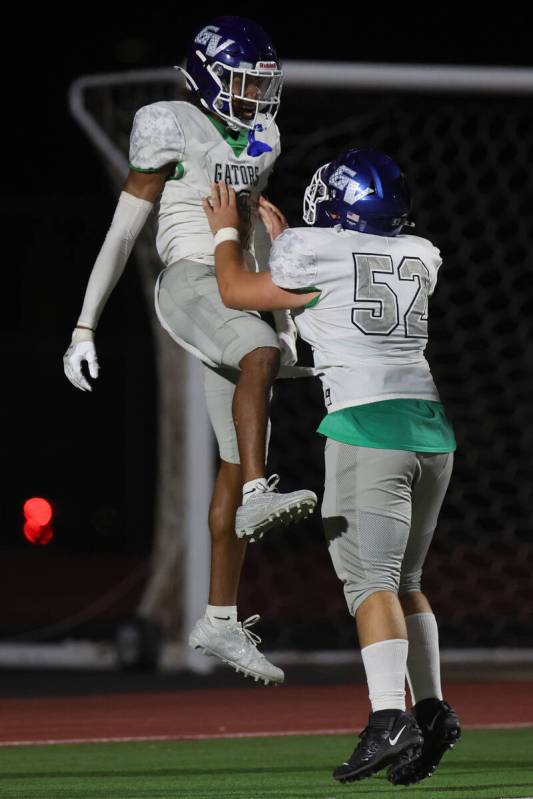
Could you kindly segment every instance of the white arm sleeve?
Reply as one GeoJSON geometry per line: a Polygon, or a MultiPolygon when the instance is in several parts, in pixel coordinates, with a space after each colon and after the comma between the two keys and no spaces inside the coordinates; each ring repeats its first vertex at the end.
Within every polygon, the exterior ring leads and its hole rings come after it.
{"type": "Polygon", "coordinates": [[[82,310],[77,324],[95,329],[106,302],[123,272],[134,243],[153,207],[153,203],[142,199],[123,191],[120,196],[112,222],[90,276],[85,294],[82,310]]]}

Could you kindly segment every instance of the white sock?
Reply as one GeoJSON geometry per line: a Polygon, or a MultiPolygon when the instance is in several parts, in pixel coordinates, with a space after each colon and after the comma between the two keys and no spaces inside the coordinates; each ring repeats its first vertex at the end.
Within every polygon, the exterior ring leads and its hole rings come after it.
{"type": "Polygon", "coordinates": [[[404,639],[392,639],[372,644],[363,648],[361,652],[366,674],[370,700],[373,712],[386,709],[397,709],[405,711],[405,683],[408,642],[404,639]]]}
{"type": "Polygon", "coordinates": [[[406,617],[406,621],[409,643],[409,651],[407,663],[407,676],[413,704],[427,698],[433,698],[442,699],[438,628],[434,613],[416,613],[406,617]]]}
{"type": "Polygon", "coordinates": [[[214,606],[208,604],[206,608],[206,616],[214,627],[223,627],[237,622],[237,606],[214,606]]]}
{"type": "Polygon", "coordinates": [[[243,497],[243,506],[256,491],[258,487],[262,487],[267,488],[267,482],[266,478],[262,477],[263,478],[257,478],[251,481],[244,483],[242,491],[243,497]]]}

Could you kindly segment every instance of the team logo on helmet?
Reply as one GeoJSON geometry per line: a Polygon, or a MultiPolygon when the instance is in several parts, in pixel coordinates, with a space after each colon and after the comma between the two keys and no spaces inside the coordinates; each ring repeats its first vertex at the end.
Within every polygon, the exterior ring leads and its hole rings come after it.
{"type": "Polygon", "coordinates": [[[411,205],[409,193],[403,173],[397,164],[388,156],[378,151],[367,149],[344,151],[335,161],[318,168],[305,192],[303,214],[306,224],[328,227],[338,226],[351,230],[379,235],[397,236],[404,226],[412,226],[408,219],[411,205]]]}
{"type": "Polygon", "coordinates": [[[195,43],[206,46],[206,55],[211,58],[213,58],[220,52],[230,45],[236,43],[231,39],[226,39],[221,45],[220,43],[223,37],[218,33],[219,29],[217,26],[208,25],[195,37],[195,43]]]}
{"type": "Polygon", "coordinates": [[[369,195],[374,193],[373,187],[363,187],[355,179],[356,171],[351,169],[345,165],[341,165],[330,177],[329,183],[336,188],[344,192],[344,202],[351,205],[369,195]]]}

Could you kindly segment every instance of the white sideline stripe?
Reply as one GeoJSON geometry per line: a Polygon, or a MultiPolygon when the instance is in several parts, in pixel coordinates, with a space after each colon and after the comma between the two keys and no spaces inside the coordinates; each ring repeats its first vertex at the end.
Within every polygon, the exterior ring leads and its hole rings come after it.
{"type": "MultiPolygon", "coordinates": [[[[440,651],[441,664],[448,665],[458,664],[465,665],[499,666],[499,665],[516,666],[533,664],[533,648],[471,648],[467,649],[453,648],[447,648],[440,651]]],[[[304,652],[289,650],[270,650],[265,652],[265,657],[274,658],[283,665],[334,665],[357,664],[362,663],[361,653],[355,650],[319,650],[304,652]]]]}
{"type": "MultiPolygon", "coordinates": [[[[116,650],[112,641],[66,640],[55,643],[39,643],[12,641],[1,641],[0,646],[0,667],[47,668],[76,668],[84,670],[116,670],[118,666],[116,650]]],[[[492,667],[504,666],[525,667],[533,665],[533,648],[507,648],[489,649],[441,649],[441,664],[454,665],[492,667]]],[[[309,665],[332,666],[362,663],[361,654],[355,650],[321,650],[306,652],[288,650],[266,651],[265,656],[283,665],[309,665]]],[[[184,668],[188,649],[176,642],[167,642],[162,649],[161,672],[171,673],[184,668]]]]}
{"type": "MultiPolygon", "coordinates": [[[[59,739],[7,741],[0,742],[0,747],[51,745],[115,743],[137,742],[201,741],[215,739],[246,739],[250,738],[307,736],[355,734],[355,728],[339,728],[329,729],[306,730],[272,731],[223,733],[169,736],[144,736],[110,737],[59,739]]],[[[463,725],[464,730],[485,730],[533,728],[533,720],[529,722],[509,723],[463,725]]]]}

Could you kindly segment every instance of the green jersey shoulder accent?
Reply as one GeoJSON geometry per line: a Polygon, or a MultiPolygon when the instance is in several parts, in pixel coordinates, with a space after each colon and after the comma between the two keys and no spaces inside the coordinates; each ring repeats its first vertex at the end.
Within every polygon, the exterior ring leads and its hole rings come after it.
{"type": "Polygon", "coordinates": [[[349,407],[329,414],[320,423],[317,432],[325,436],[348,444],[383,449],[393,449],[424,452],[451,452],[456,450],[456,442],[453,428],[446,416],[442,404],[438,402],[418,399],[393,399],[349,407]]]}
{"type": "Polygon", "coordinates": [[[315,306],[320,300],[321,290],[315,287],[310,287],[300,292],[303,293],[314,291],[320,292],[318,295],[307,302],[304,307],[307,308],[311,308],[315,306]]]}
{"type": "MultiPolygon", "coordinates": [[[[174,180],[178,180],[182,178],[185,174],[185,169],[182,163],[178,162],[176,164],[174,173],[166,177],[165,181],[174,180]]],[[[137,167],[130,163],[129,164],[129,168],[133,171],[151,174],[160,172],[162,168],[143,168],[137,167]]]]}
{"type": "Polygon", "coordinates": [[[307,287],[295,289],[287,289],[293,291],[298,294],[313,292],[320,292],[317,296],[308,301],[303,307],[305,308],[309,308],[313,307],[319,302],[321,290],[314,286],[309,286],[311,287],[307,287]]]}
{"type": "Polygon", "coordinates": [[[246,131],[242,129],[238,132],[230,130],[220,119],[208,113],[206,116],[218,131],[226,142],[231,148],[236,156],[239,157],[248,144],[248,136],[246,131]]]}
{"type": "Polygon", "coordinates": [[[166,179],[166,181],[175,180],[179,180],[184,177],[185,173],[185,169],[184,165],[179,161],[176,165],[174,173],[170,175],[166,179]]]}
{"type": "Polygon", "coordinates": [[[159,172],[161,168],[143,168],[137,167],[130,162],[128,163],[130,170],[142,173],[155,173],[159,172]]]}

